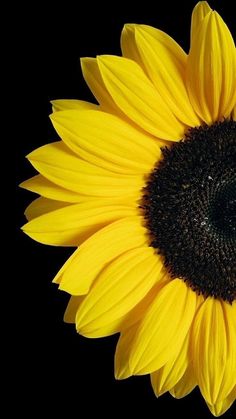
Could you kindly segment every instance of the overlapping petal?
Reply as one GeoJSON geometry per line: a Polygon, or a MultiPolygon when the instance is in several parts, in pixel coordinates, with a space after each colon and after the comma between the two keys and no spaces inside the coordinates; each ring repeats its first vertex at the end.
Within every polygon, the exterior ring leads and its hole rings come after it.
{"type": "MultiPolygon", "coordinates": [[[[148,292],[155,284],[158,281],[163,264],[161,258],[158,258],[152,248],[146,246],[130,250],[121,255],[104,269],[98,277],[94,286],[79,308],[76,321],[79,332],[83,335],[92,337],[106,334],[106,329],[113,321],[117,320],[117,325],[119,325],[119,321],[125,315],[137,304],[143,299],[148,292]]],[[[112,332],[119,331],[119,329],[112,332]]]]}
{"type": "Polygon", "coordinates": [[[83,76],[89,88],[98,102],[101,106],[101,109],[110,112],[117,114],[120,112],[113,100],[105,85],[99,69],[98,63],[96,58],[85,57],[81,59],[81,65],[83,76]]]}
{"type": "Polygon", "coordinates": [[[54,205],[54,210],[41,215],[33,219],[23,226],[23,231],[28,235],[35,240],[45,244],[65,246],[77,246],[87,239],[97,231],[110,223],[123,218],[131,216],[135,216],[138,214],[136,209],[128,205],[103,204],[103,202],[99,199],[95,201],[87,202],[59,207],[59,209],[55,208],[55,201],[51,201],[54,205]]]}
{"type": "Polygon", "coordinates": [[[69,110],[79,110],[77,111],[86,110],[99,110],[99,106],[86,101],[71,99],[59,99],[51,101],[53,113],[54,112],[69,110]]]}
{"type": "Polygon", "coordinates": [[[42,215],[65,207],[71,204],[61,201],[51,200],[43,197],[39,197],[33,201],[32,202],[26,209],[25,211],[25,215],[28,221],[30,221],[42,215]]]}
{"type": "Polygon", "coordinates": [[[126,58],[115,56],[99,56],[98,63],[104,83],[117,106],[133,121],[142,128],[151,134],[165,140],[178,140],[182,138],[184,133],[184,126],[175,117],[167,105],[162,97],[137,63],[132,60],[126,58]]]}
{"type": "Polygon", "coordinates": [[[194,37],[198,35],[198,32],[201,25],[202,21],[208,13],[212,10],[209,5],[206,1],[199,1],[193,10],[191,20],[191,45],[192,45],[194,37]]]}
{"type": "Polygon", "coordinates": [[[116,116],[107,113],[94,111],[84,111],[80,112],[75,110],[73,111],[58,112],[51,115],[51,117],[54,127],[63,140],[78,156],[99,167],[110,170],[116,173],[137,175],[150,172],[156,162],[160,157],[161,152],[160,147],[163,143],[152,138],[116,116]]]}
{"type": "MultiPolygon", "coordinates": [[[[128,25],[129,33],[133,30],[134,34],[131,37],[129,44],[134,43],[139,53],[141,65],[154,85],[156,89],[168,107],[177,118],[182,121],[183,125],[194,126],[200,125],[200,121],[193,109],[189,99],[185,83],[185,77],[187,56],[179,45],[173,39],[163,32],[157,29],[144,25],[128,25]]],[[[130,55],[126,52],[127,57],[135,59],[130,55]]],[[[131,48],[133,52],[135,47],[131,48]]]]}
{"type": "Polygon", "coordinates": [[[216,11],[207,14],[200,23],[197,35],[193,39],[188,59],[187,68],[187,83],[189,95],[192,105],[196,112],[202,120],[208,124],[229,117],[236,103],[236,58],[234,42],[229,30],[224,22],[216,11]]]}
{"type": "Polygon", "coordinates": [[[217,417],[223,415],[231,406],[236,399],[236,386],[235,386],[228,396],[225,399],[218,402],[213,405],[208,404],[208,406],[212,414],[217,417]]]}
{"type": "Polygon", "coordinates": [[[232,305],[222,302],[209,296],[202,305],[199,310],[194,321],[193,325],[191,341],[193,354],[193,364],[198,384],[205,400],[211,405],[214,405],[220,401],[226,399],[229,394],[235,385],[236,369],[236,301],[232,305]]]}
{"type": "Polygon", "coordinates": [[[165,364],[157,371],[151,374],[151,381],[154,392],[156,396],[160,396],[174,387],[180,380],[184,374],[189,365],[190,361],[189,350],[189,333],[185,339],[178,353],[177,353],[165,364]]]}
{"type": "Polygon", "coordinates": [[[115,197],[119,195],[125,197],[132,196],[142,189],[144,185],[144,177],[141,175],[124,175],[115,173],[89,163],[81,159],[71,151],[61,142],[56,142],[38,148],[27,156],[33,166],[45,177],[52,182],[57,184],[61,187],[86,196],[86,195],[98,197],[115,197]]]}
{"type": "MultiPolygon", "coordinates": [[[[42,196],[51,200],[61,201],[67,203],[76,203],[83,202],[94,201],[94,196],[90,195],[84,195],[68,189],[63,188],[54,183],[50,181],[42,175],[37,175],[21,183],[20,186],[25,189],[36,193],[42,196]]],[[[128,200],[122,195],[118,196],[104,197],[102,199],[103,203],[107,203],[114,204],[114,203],[125,204],[128,200]]],[[[129,202],[132,202],[134,206],[137,206],[140,199],[140,194],[138,190],[133,195],[129,197],[129,202]]]]}
{"type": "Polygon", "coordinates": [[[143,227],[141,217],[137,216],[116,221],[101,229],[94,234],[81,245],[68,260],[58,273],[54,281],[60,283],[60,288],[68,292],[73,295],[82,295],[88,292],[93,282],[105,267],[109,263],[114,259],[123,253],[131,249],[140,247],[147,244],[148,239],[145,228],[143,227]],[[92,254],[92,263],[91,261],[92,254]]]}
{"type": "Polygon", "coordinates": [[[139,326],[132,345],[132,349],[129,362],[130,368],[133,374],[144,374],[152,372],[163,366],[174,354],[178,352],[187,334],[195,313],[196,303],[196,296],[194,292],[186,286],[183,281],[176,279],[163,287],[157,297],[147,310],[139,326]]]}
{"type": "Polygon", "coordinates": [[[64,318],[63,318],[66,323],[71,323],[71,324],[75,323],[76,319],[76,314],[80,305],[82,302],[84,298],[84,296],[71,296],[69,302],[68,302],[66,310],[64,314],[64,318]]]}
{"type": "Polygon", "coordinates": [[[180,399],[186,396],[193,391],[197,384],[196,378],[191,364],[190,363],[184,374],[181,378],[173,388],[169,390],[170,394],[175,398],[180,399]]]}
{"type": "Polygon", "coordinates": [[[129,363],[130,354],[132,350],[132,343],[135,336],[140,323],[149,307],[154,301],[157,295],[163,287],[169,283],[170,279],[163,265],[163,268],[159,275],[158,281],[142,300],[129,312],[120,326],[121,334],[116,348],[115,359],[115,375],[117,379],[124,379],[128,377],[132,374],[129,363]]]}

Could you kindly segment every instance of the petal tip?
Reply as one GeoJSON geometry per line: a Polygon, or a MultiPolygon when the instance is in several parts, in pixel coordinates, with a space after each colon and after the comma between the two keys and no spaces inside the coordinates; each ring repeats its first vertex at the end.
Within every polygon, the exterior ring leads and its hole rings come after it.
{"type": "Polygon", "coordinates": [[[116,380],[120,380],[118,381],[123,380],[129,378],[132,374],[130,373],[126,370],[122,370],[118,371],[115,371],[115,374],[114,375],[116,380]]]}
{"type": "Polygon", "coordinates": [[[133,32],[138,25],[133,23],[126,23],[125,25],[124,23],[123,30],[131,31],[133,32]]]}

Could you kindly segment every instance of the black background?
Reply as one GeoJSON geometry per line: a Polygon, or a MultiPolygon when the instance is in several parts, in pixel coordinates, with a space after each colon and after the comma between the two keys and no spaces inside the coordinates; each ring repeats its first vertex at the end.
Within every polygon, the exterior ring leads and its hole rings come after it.
{"type": "MultiPolygon", "coordinates": [[[[141,416],[142,410],[147,418],[153,415],[158,418],[167,417],[172,414],[183,418],[194,416],[205,418],[212,417],[197,389],[183,400],[174,400],[168,393],[157,400],[153,393],[148,376],[131,378],[124,381],[116,381],[113,377],[113,359],[117,336],[100,339],[86,339],[76,334],[74,326],[63,323],[63,314],[69,297],[50,282],[53,276],[74,249],[56,248],[42,245],[32,241],[18,229],[25,221],[23,214],[25,208],[33,199],[34,195],[17,188],[16,206],[17,210],[16,259],[17,274],[15,280],[17,301],[15,307],[14,336],[19,335],[14,341],[18,370],[14,377],[16,392],[19,396],[16,406],[21,406],[24,412],[33,418],[36,414],[44,414],[55,417],[66,409],[66,417],[92,415],[111,417],[117,413],[141,416]]],[[[50,2],[45,7],[36,2],[33,10],[27,7],[25,19],[20,22],[22,38],[20,51],[16,66],[19,76],[19,84],[22,89],[21,98],[17,106],[22,115],[19,127],[20,135],[16,142],[17,184],[36,173],[23,157],[35,148],[57,138],[47,117],[50,112],[49,100],[57,98],[74,98],[95,101],[82,78],[79,62],[80,57],[101,54],[120,54],[119,41],[121,29],[124,23],[143,23],[155,26],[170,34],[187,50],[189,46],[189,35],[191,11],[197,1],[179,2],[155,2],[151,4],[145,1],[139,4],[117,3],[105,5],[88,2],[82,5],[68,1],[61,4],[50,2]]],[[[218,10],[232,31],[234,18],[229,1],[213,2],[209,3],[218,10]]],[[[232,419],[236,412],[235,406],[223,417],[232,419]]]]}

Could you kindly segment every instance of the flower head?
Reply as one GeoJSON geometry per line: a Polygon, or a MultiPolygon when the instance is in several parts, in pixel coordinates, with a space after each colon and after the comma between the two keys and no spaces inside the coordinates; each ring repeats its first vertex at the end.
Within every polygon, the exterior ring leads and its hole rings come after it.
{"type": "Polygon", "coordinates": [[[44,244],[78,247],[58,273],[54,282],[71,296],[65,315],[65,321],[75,323],[78,332],[87,337],[98,337],[120,333],[115,358],[115,375],[120,379],[133,375],[150,374],[154,392],[158,396],[168,391],[176,398],[184,397],[197,385],[214,416],[222,415],[236,399],[236,58],[234,41],[222,18],[204,2],[199,2],[193,10],[191,29],[191,46],[188,56],[177,43],[164,32],[145,25],[125,25],[121,36],[122,56],[100,56],[96,58],[84,58],[81,62],[84,77],[99,105],[77,100],[57,100],[53,102],[52,124],[62,140],[40,147],[27,157],[40,174],[23,183],[23,187],[41,195],[25,210],[29,222],[22,228],[30,237],[44,244]]]}

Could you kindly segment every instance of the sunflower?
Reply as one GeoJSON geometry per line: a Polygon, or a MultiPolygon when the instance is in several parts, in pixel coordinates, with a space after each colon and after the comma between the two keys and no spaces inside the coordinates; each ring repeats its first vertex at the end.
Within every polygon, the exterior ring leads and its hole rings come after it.
{"type": "Polygon", "coordinates": [[[222,415],[236,399],[236,115],[236,58],[234,41],[224,21],[206,2],[199,2],[192,13],[190,51],[188,56],[177,43],[165,33],[150,26],[131,24],[125,25],[121,35],[122,57],[106,55],[81,60],[84,78],[97,100],[98,105],[78,100],[53,100],[52,124],[62,140],[38,148],[27,157],[39,174],[23,183],[22,187],[40,195],[25,211],[29,221],[23,228],[24,232],[41,243],[58,246],[73,246],[78,247],[53,280],[61,289],[71,295],[64,321],[75,323],[77,331],[84,336],[94,338],[120,333],[115,356],[115,375],[119,380],[134,375],[150,374],[154,392],[158,396],[168,391],[176,398],[184,397],[197,386],[214,416],[222,415]]]}

